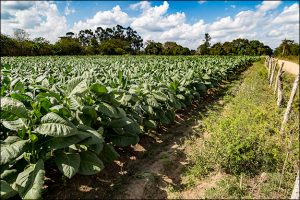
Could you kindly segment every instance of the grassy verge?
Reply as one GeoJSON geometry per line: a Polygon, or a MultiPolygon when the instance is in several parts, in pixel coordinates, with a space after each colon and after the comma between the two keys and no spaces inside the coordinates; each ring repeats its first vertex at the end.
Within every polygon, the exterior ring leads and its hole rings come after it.
{"type": "Polygon", "coordinates": [[[299,64],[299,56],[279,56],[276,58],[289,61],[299,64]]]}
{"type": "Polygon", "coordinates": [[[176,195],[185,198],[185,194],[188,190],[192,191],[196,188],[203,188],[197,191],[198,195],[193,198],[289,198],[292,190],[298,168],[299,144],[298,137],[299,139],[299,96],[294,100],[293,109],[287,128],[283,134],[279,133],[282,118],[290,93],[294,77],[286,75],[284,81],[285,102],[283,108],[277,108],[275,96],[273,94],[273,87],[270,88],[267,81],[267,73],[262,61],[254,64],[245,74],[244,82],[231,90],[229,94],[225,96],[222,105],[217,105],[208,112],[199,123],[199,128],[200,126],[205,137],[192,139],[184,145],[188,147],[187,153],[193,164],[187,169],[183,178],[185,188],[180,191],[175,191],[176,195]],[[283,166],[286,159],[286,165],[282,180],[281,177],[283,166]]]}

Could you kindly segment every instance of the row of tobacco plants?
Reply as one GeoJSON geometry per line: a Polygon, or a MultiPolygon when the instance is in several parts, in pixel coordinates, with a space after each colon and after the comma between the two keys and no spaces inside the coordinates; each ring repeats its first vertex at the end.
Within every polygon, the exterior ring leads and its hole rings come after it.
{"type": "Polygon", "coordinates": [[[42,197],[42,192],[45,176],[45,163],[54,164],[64,176],[70,179],[76,174],[91,175],[98,173],[103,169],[105,164],[113,161],[119,156],[115,149],[139,143],[139,138],[150,129],[156,129],[157,126],[171,124],[175,119],[176,110],[182,109],[191,104],[193,100],[205,95],[208,89],[218,86],[219,82],[228,78],[243,70],[258,58],[245,56],[219,57],[98,57],[67,57],[1,57],[1,133],[0,137],[1,147],[1,198],[5,199],[18,195],[24,199],[37,199],[42,197]]]}

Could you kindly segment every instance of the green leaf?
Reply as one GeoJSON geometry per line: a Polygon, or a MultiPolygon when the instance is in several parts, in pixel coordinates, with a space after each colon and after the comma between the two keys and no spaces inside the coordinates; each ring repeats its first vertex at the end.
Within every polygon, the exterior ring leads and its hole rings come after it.
{"type": "Polygon", "coordinates": [[[127,117],[123,117],[125,118],[116,119],[112,120],[109,124],[109,126],[113,127],[114,128],[121,128],[135,122],[132,121],[132,120],[127,117]]]}
{"type": "Polygon", "coordinates": [[[9,136],[3,141],[8,144],[12,144],[13,143],[21,140],[22,139],[17,136],[9,136]]]}
{"type": "Polygon", "coordinates": [[[117,109],[113,106],[104,102],[100,103],[96,108],[96,110],[104,115],[105,115],[112,118],[118,118],[119,116],[117,109]]]}
{"type": "Polygon", "coordinates": [[[156,99],[152,96],[148,96],[146,97],[145,98],[145,102],[149,105],[155,108],[159,108],[160,106],[156,99]]]}
{"type": "Polygon", "coordinates": [[[86,152],[81,152],[80,155],[81,160],[79,169],[78,173],[84,175],[92,175],[100,172],[104,167],[103,162],[99,159],[95,153],[88,151],[84,151],[86,152]]]}
{"type": "Polygon", "coordinates": [[[101,96],[106,93],[107,93],[107,91],[106,87],[98,83],[95,83],[90,86],[90,90],[96,94],[96,95],[101,96]]]}
{"type": "Polygon", "coordinates": [[[58,114],[62,116],[68,116],[70,115],[70,111],[65,107],[62,105],[58,105],[54,106],[48,109],[50,110],[50,111],[58,114]]]}
{"type": "Polygon", "coordinates": [[[70,146],[71,145],[76,144],[84,140],[89,137],[90,137],[89,135],[77,134],[78,135],[74,135],[67,137],[52,137],[48,140],[45,142],[41,144],[41,147],[46,150],[62,149],[70,146]]]}
{"type": "Polygon", "coordinates": [[[16,195],[17,193],[18,192],[14,190],[6,181],[2,180],[0,180],[0,192],[1,196],[0,194],[1,199],[7,199],[12,197],[16,195]]]}
{"type": "Polygon", "coordinates": [[[66,153],[62,151],[59,151],[55,152],[55,162],[58,168],[64,175],[70,179],[77,173],[80,165],[80,155],[77,153],[66,153]]]}
{"type": "Polygon", "coordinates": [[[88,87],[86,82],[83,77],[75,77],[77,78],[73,78],[69,81],[68,82],[66,88],[66,95],[69,96],[75,95],[77,94],[81,94],[87,91],[88,87]]]}
{"type": "Polygon", "coordinates": [[[185,100],[185,97],[181,94],[177,94],[176,97],[181,100],[185,100]]]}
{"type": "Polygon", "coordinates": [[[14,99],[16,99],[20,101],[32,101],[33,99],[28,95],[20,93],[12,93],[10,96],[14,99]]]}
{"type": "Polygon", "coordinates": [[[155,121],[151,120],[144,120],[144,126],[150,129],[156,129],[157,125],[155,121]]]}
{"type": "Polygon", "coordinates": [[[103,145],[104,141],[103,137],[102,136],[103,132],[103,128],[101,128],[97,131],[88,126],[82,125],[80,124],[78,127],[79,133],[88,137],[84,140],[80,142],[80,144],[91,145],[95,144],[99,144],[103,145]],[[100,130],[102,131],[99,131],[100,130]]]}
{"type": "Polygon", "coordinates": [[[151,115],[155,114],[154,113],[153,108],[151,106],[147,105],[143,105],[142,108],[144,111],[151,115]]]}
{"type": "Polygon", "coordinates": [[[25,87],[23,83],[19,82],[15,84],[17,85],[14,86],[14,90],[17,91],[24,92],[25,91],[25,87]]]}
{"type": "Polygon", "coordinates": [[[29,113],[23,103],[15,99],[8,97],[2,97],[0,101],[1,101],[1,119],[12,120],[13,120],[16,118],[29,118],[29,113]]]}
{"type": "Polygon", "coordinates": [[[103,160],[104,163],[110,163],[117,159],[120,156],[115,150],[111,144],[104,144],[103,150],[102,151],[99,157],[100,157],[102,161],[103,160]]]}
{"type": "Polygon", "coordinates": [[[114,144],[118,146],[123,147],[136,144],[139,142],[139,139],[138,135],[135,135],[127,134],[125,135],[110,135],[110,139],[114,144]]]}
{"type": "Polygon", "coordinates": [[[164,103],[165,102],[168,100],[168,96],[161,92],[157,92],[153,93],[153,95],[155,98],[157,100],[164,103]]]}
{"type": "Polygon", "coordinates": [[[74,135],[78,133],[77,128],[70,122],[64,119],[55,113],[49,113],[44,116],[43,116],[41,120],[42,124],[38,126],[36,130],[35,131],[41,134],[48,135],[55,137],[64,137],[74,135]]]}
{"type": "Polygon", "coordinates": [[[36,164],[30,164],[24,171],[19,174],[16,180],[16,187],[20,196],[24,199],[40,199],[42,196],[42,190],[44,182],[45,171],[44,168],[44,164],[43,160],[40,159],[36,164]]]}
{"type": "Polygon", "coordinates": [[[4,121],[2,122],[3,126],[7,128],[8,129],[18,131],[16,130],[20,130],[26,126],[25,121],[24,123],[24,119],[19,118],[19,119],[12,121],[4,121]]]}
{"type": "Polygon", "coordinates": [[[27,144],[29,143],[29,140],[20,140],[22,141],[18,141],[11,143],[5,144],[1,144],[1,152],[0,165],[2,165],[10,162],[14,160],[25,152],[27,148],[27,144]]]}
{"type": "Polygon", "coordinates": [[[41,82],[42,80],[46,78],[46,76],[45,75],[41,75],[37,77],[35,81],[37,83],[41,82]]]}

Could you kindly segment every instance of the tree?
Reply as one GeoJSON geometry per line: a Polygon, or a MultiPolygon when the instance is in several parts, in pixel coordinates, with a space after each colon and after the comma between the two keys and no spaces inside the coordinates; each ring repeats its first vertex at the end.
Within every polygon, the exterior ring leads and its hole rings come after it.
{"type": "Polygon", "coordinates": [[[210,44],[211,38],[209,34],[207,33],[205,33],[204,43],[200,45],[197,49],[197,53],[201,55],[205,55],[209,54],[210,49],[208,48],[210,48],[210,44]]]}
{"type": "Polygon", "coordinates": [[[29,40],[29,35],[25,30],[21,29],[15,29],[13,33],[14,37],[17,41],[22,42],[26,40],[29,40]]]}
{"type": "Polygon", "coordinates": [[[67,32],[66,34],[66,38],[67,37],[73,38],[75,34],[72,32],[67,32]]]}
{"type": "Polygon", "coordinates": [[[84,29],[86,30],[81,30],[78,35],[78,38],[82,46],[85,46],[90,45],[92,39],[95,38],[93,31],[90,29],[84,29]]]}
{"type": "Polygon", "coordinates": [[[283,39],[281,43],[276,49],[275,47],[274,56],[282,55],[280,56],[290,56],[288,55],[298,56],[299,54],[299,44],[294,42],[293,40],[284,39],[284,41],[283,39]]]}
{"type": "Polygon", "coordinates": [[[148,40],[146,43],[145,52],[146,54],[155,55],[162,55],[163,51],[163,47],[162,43],[156,42],[155,42],[152,40],[148,40]]]}
{"type": "Polygon", "coordinates": [[[210,54],[215,55],[224,55],[224,51],[222,47],[222,44],[219,42],[215,44],[211,47],[210,52],[210,54]]]}
{"type": "Polygon", "coordinates": [[[56,54],[61,55],[78,55],[82,54],[82,49],[79,40],[75,38],[65,37],[60,37],[60,40],[55,43],[55,47],[54,48],[56,52],[56,54]]]}
{"type": "Polygon", "coordinates": [[[294,42],[295,41],[291,40],[284,39],[281,44],[282,46],[282,56],[286,55],[284,54],[289,54],[290,53],[289,50],[290,52],[290,47],[294,42]]]}

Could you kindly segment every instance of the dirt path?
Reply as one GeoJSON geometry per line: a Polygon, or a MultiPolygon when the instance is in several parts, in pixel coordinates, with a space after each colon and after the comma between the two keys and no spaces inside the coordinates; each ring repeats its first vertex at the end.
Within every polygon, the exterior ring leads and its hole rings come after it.
{"type": "Polygon", "coordinates": [[[283,60],[278,60],[279,67],[283,61],[284,63],[284,65],[283,70],[292,74],[297,75],[299,72],[299,65],[295,63],[289,61],[283,60]]]}

